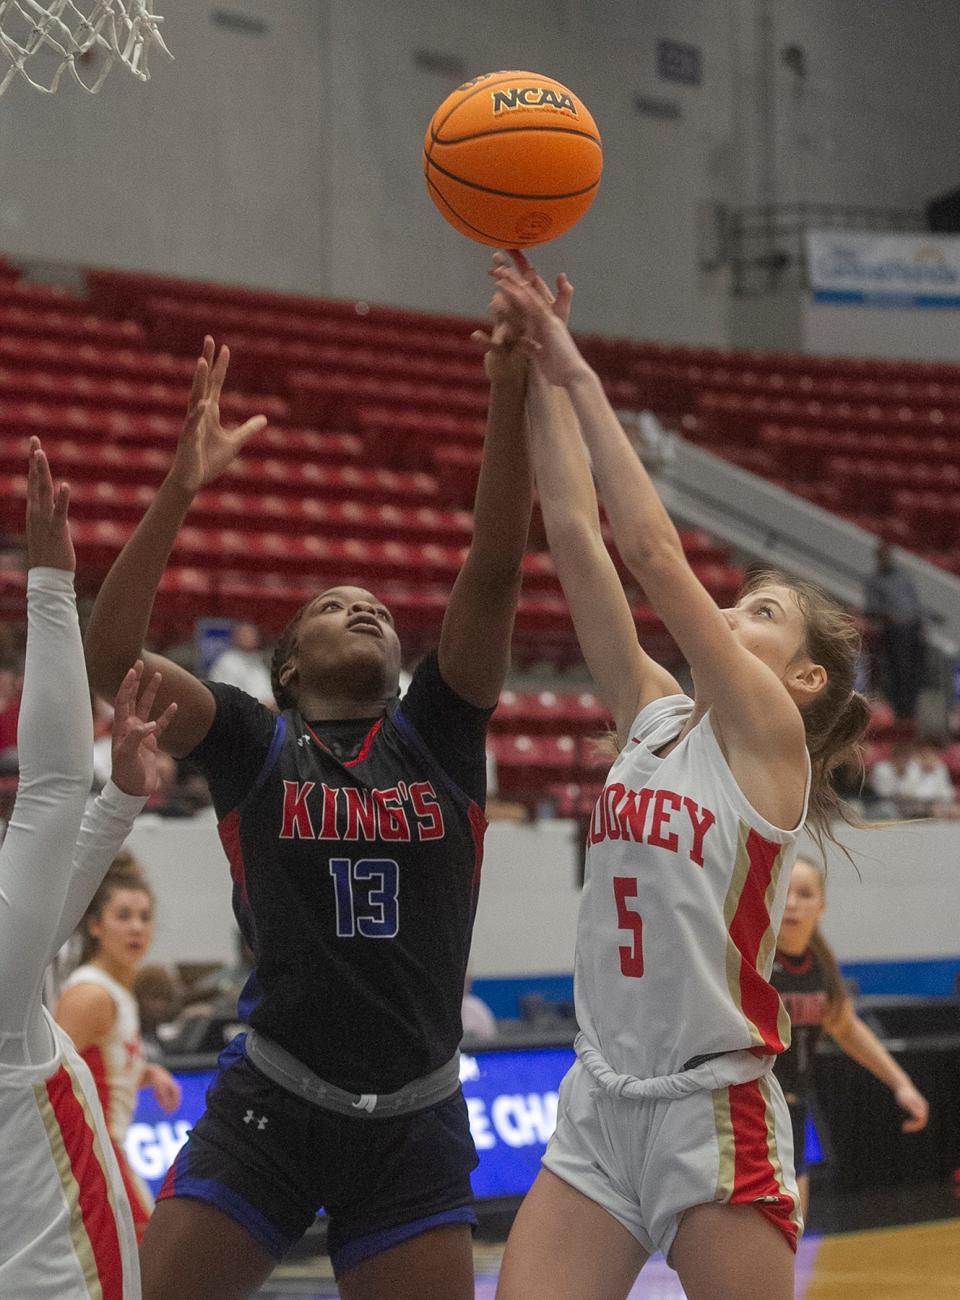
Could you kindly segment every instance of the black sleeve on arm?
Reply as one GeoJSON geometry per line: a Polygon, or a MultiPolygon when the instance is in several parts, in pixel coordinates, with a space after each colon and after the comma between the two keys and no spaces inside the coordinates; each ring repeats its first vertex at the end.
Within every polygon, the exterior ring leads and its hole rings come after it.
{"type": "Polygon", "coordinates": [[[186,757],[187,761],[197,767],[207,779],[217,816],[221,819],[240,804],[249,792],[260,772],[271,747],[277,720],[276,715],[248,694],[234,686],[206,680],[206,685],[213,695],[216,703],[216,714],[208,733],[197,747],[186,757]]]}
{"type": "Polygon", "coordinates": [[[486,796],[486,731],[494,708],[481,708],[468,702],[450,688],[441,675],[436,651],[429,653],[416,670],[411,684],[398,709],[414,728],[425,745],[451,779],[463,792],[483,807],[486,796]]]}

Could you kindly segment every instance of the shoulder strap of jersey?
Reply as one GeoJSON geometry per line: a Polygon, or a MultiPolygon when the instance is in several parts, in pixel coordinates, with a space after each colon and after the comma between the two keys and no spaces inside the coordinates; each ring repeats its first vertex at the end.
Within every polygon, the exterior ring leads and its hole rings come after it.
{"type": "Polygon", "coordinates": [[[242,808],[261,789],[277,761],[287,732],[287,724],[285,716],[281,713],[277,717],[273,736],[269,749],[259,772],[254,782],[238,807],[242,808]]]}
{"type": "Polygon", "coordinates": [[[428,762],[439,775],[448,791],[456,800],[469,806],[476,802],[456,784],[442,766],[439,761],[422,739],[403,711],[402,704],[390,715],[392,722],[407,743],[411,745],[424,760],[428,762]]]}

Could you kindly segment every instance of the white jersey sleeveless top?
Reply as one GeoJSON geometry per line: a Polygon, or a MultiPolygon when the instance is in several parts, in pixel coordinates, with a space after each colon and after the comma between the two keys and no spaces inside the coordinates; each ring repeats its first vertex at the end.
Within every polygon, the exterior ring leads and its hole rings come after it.
{"type": "Polygon", "coordinates": [[[0,1296],[15,1300],[140,1300],[141,1290],[133,1220],[92,1077],[67,1036],[44,1010],[54,1044],[53,1059],[38,1065],[0,1065],[0,1151],[3,1155],[0,1183],[0,1296]]]}
{"type": "Polygon", "coordinates": [[[116,1016],[110,1031],[103,1042],[84,1048],[82,1055],[94,1078],[111,1135],[122,1146],[136,1105],[138,1091],[144,1067],[144,1057],[138,1006],[132,993],[106,972],[95,965],[87,964],[77,968],[63,984],[64,990],[81,983],[92,982],[102,987],[109,993],[116,1007],[116,1016]]]}
{"type": "Polygon", "coordinates": [[[626,745],[613,764],[592,817],[587,844],[585,880],[579,914],[575,974],[575,1004],[583,1041],[616,1073],[646,1080],[683,1071],[705,1055],[750,1050],[769,1061],[789,1043],[790,1022],[769,978],[809,786],[800,825],[789,831],[772,826],[753,809],[732,776],[707,714],[665,758],[655,752],[678,736],[695,706],[689,696],[675,695],[653,701],[635,719],[626,745]]]}

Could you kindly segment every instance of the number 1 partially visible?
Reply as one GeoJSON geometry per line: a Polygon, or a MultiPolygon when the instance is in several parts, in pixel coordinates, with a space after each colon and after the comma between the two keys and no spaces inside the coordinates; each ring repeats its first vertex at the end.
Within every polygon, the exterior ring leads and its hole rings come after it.
{"type": "Polygon", "coordinates": [[[631,877],[613,877],[613,885],[618,917],[619,928],[630,932],[633,942],[628,946],[619,946],[620,967],[623,975],[634,978],[641,978],[644,972],[642,939],[643,935],[642,917],[628,907],[628,900],[637,898],[638,892],[638,881],[631,877]]]}

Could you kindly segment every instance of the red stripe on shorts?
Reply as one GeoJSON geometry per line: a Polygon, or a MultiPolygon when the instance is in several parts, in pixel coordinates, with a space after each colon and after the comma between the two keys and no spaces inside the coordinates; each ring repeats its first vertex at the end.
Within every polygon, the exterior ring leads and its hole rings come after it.
{"type": "Polygon", "coordinates": [[[795,1208],[792,1196],[785,1190],[770,1159],[768,1143],[768,1122],[767,1105],[758,1080],[743,1084],[731,1086],[728,1090],[731,1122],[734,1140],[734,1186],[729,1203],[753,1205],[784,1233],[794,1252],[798,1243],[798,1228],[792,1217],[795,1208]]]}
{"type": "Polygon", "coordinates": [[[111,1203],[107,1176],[95,1149],[95,1136],[82,1105],[75,1095],[71,1075],[63,1065],[45,1085],[79,1191],[79,1206],[84,1227],[90,1243],[104,1300],[123,1300],[123,1270],[118,1227],[111,1203]]]}

